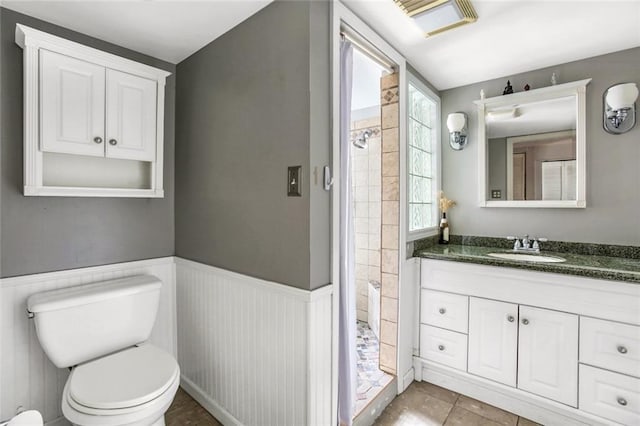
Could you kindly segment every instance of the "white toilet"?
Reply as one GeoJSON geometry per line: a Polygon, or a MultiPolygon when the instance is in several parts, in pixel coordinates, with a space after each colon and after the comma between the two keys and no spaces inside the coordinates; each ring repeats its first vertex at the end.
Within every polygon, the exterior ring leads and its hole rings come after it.
{"type": "Polygon", "coordinates": [[[28,310],[33,317],[41,346],[51,361],[59,368],[72,367],[63,391],[62,410],[65,418],[75,425],[90,426],[164,426],[164,414],[170,405],[178,389],[180,378],[179,366],[172,355],[146,342],[152,330],[157,313],[162,283],[155,276],[143,275],[39,293],[28,298],[28,310]]]}

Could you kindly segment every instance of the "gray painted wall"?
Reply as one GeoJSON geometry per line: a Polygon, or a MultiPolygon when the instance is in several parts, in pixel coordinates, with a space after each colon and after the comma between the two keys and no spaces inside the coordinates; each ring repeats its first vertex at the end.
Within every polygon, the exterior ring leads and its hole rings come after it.
{"type": "Polygon", "coordinates": [[[331,165],[331,139],[332,135],[331,110],[331,97],[330,60],[331,54],[330,39],[330,3],[326,1],[312,1],[310,5],[310,14],[309,18],[310,26],[310,97],[309,101],[310,109],[310,205],[310,289],[316,289],[331,282],[331,193],[323,189],[323,165],[331,165]]]}
{"type": "Polygon", "coordinates": [[[328,163],[330,142],[329,99],[329,9],[326,3],[276,1],[179,64],[177,68],[176,135],[176,255],[244,274],[309,290],[329,282],[329,195],[321,191],[321,165],[328,163]],[[303,197],[286,197],[287,166],[301,165],[303,172],[303,197]]]}
{"type": "Polygon", "coordinates": [[[1,99],[2,125],[0,129],[1,173],[1,273],[5,277],[173,255],[174,251],[174,155],[175,79],[173,75],[167,79],[165,109],[165,154],[164,173],[165,199],[26,197],[22,196],[22,148],[23,144],[22,127],[22,50],[14,42],[15,23],[20,23],[96,48],[176,73],[174,65],[2,8],[1,10],[0,61],[2,94],[1,99]]]}
{"type": "Polygon", "coordinates": [[[640,47],[614,53],[448,90],[442,92],[442,128],[446,130],[446,117],[449,112],[464,111],[469,115],[469,146],[464,150],[456,153],[448,147],[447,132],[443,130],[443,187],[448,197],[458,201],[449,216],[453,233],[463,235],[497,236],[531,234],[557,240],[632,245],[640,245],[640,124],[627,134],[616,136],[606,133],[602,127],[602,94],[609,86],[622,82],[640,82],[640,47]],[[474,100],[479,99],[480,90],[484,89],[488,97],[500,95],[509,78],[516,91],[520,91],[527,82],[533,88],[548,86],[552,72],[556,72],[560,83],[589,78],[593,79],[587,90],[587,209],[524,209],[478,208],[477,121],[474,100]]]}

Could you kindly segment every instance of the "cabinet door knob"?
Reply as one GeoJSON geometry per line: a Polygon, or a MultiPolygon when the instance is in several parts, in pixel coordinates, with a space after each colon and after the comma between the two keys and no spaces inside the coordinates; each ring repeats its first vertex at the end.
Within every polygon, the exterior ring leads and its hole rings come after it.
{"type": "Polygon", "coordinates": [[[117,145],[117,140],[113,139],[110,139],[109,142],[109,144],[113,146],[117,145]]]}
{"type": "Polygon", "coordinates": [[[627,404],[627,400],[621,397],[618,397],[617,400],[618,404],[622,406],[626,406],[627,404]]]}
{"type": "Polygon", "coordinates": [[[522,321],[521,321],[523,325],[527,325],[529,324],[529,320],[525,318],[526,319],[522,319],[522,321]]]}
{"type": "Polygon", "coordinates": [[[626,354],[628,351],[626,347],[621,345],[619,346],[617,346],[617,348],[618,352],[622,354],[626,354]]]}
{"type": "Polygon", "coordinates": [[[99,144],[103,142],[101,141],[103,141],[101,137],[97,136],[98,137],[94,137],[93,140],[96,144],[99,144]]]}
{"type": "Polygon", "coordinates": [[[446,313],[446,309],[444,308],[439,308],[439,312],[440,314],[444,314],[446,313]]]}
{"type": "Polygon", "coordinates": [[[438,345],[438,349],[441,351],[444,351],[445,350],[445,346],[443,345],[438,345]]]}
{"type": "Polygon", "coordinates": [[[509,322],[513,322],[515,321],[515,317],[513,315],[509,315],[508,314],[507,319],[509,322]]]}

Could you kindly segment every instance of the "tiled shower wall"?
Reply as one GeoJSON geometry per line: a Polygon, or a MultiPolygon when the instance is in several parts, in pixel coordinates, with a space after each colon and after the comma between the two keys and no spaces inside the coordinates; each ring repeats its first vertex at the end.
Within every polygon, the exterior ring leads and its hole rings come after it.
{"type": "Polygon", "coordinates": [[[399,132],[399,77],[397,73],[384,76],[381,80],[382,138],[382,199],[381,240],[381,271],[382,279],[381,294],[380,353],[380,369],[395,376],[397,369],[398,302],[399,252],[399,207],[400,203],[399,132]]]}
{"type": "Polygon", "coordinates": [[[371,129],[374,133],[369,139],[367,149],[361,149],[351,145],[351,153],[353,161],[353,178],[355,241],[355,265],[357,300],[356,304],[358,321],[368,321],[368,281],[381,281],[380,261],[381,257],[381,166],[381,119],[379,113],[372,117],[352,121],[351,139],[358,138],[365,129],[371,129]]]}

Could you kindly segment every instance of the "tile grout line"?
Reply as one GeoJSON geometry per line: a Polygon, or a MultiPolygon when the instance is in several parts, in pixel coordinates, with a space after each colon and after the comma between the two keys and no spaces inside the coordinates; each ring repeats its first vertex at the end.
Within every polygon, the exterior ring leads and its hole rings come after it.
{"type": "Polygon", "coordinates": [[[457,396],[448,414],[443,423],[443,425],[445,425],[450,416],[457,404],[461,394],[457,394],[457,396]]]}

